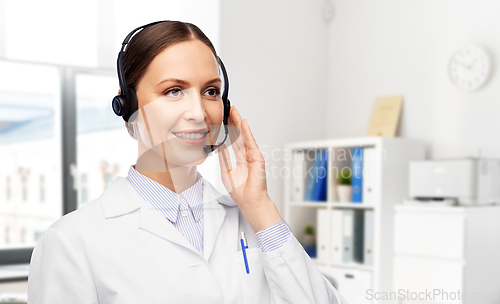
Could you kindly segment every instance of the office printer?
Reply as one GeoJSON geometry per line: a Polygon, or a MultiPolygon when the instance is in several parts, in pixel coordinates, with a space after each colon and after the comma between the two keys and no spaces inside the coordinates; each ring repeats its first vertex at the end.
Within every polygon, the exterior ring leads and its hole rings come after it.
{"type": "Polygon", "coordinates": [[[447,205],[483,205],[500,204],[500,159],[469,158],[465,159],[434,160],[414,161],[410,162],[409,175],[409,200],[415,202],[442,202],[447,205]]]}

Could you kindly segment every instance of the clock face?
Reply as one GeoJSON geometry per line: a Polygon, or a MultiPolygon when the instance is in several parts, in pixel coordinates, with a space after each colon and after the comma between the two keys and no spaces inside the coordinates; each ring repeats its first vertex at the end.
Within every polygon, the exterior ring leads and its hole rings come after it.
{"type": "Polygon", "coordinates": [[[449,75],[450,79],[456,87],[465,91],[473,91],[483,86],[489,77],[491,69],[490,59],[487,52],[481,47],[471,45],[463,47],[453,54],[449,63],[449,75]]]}

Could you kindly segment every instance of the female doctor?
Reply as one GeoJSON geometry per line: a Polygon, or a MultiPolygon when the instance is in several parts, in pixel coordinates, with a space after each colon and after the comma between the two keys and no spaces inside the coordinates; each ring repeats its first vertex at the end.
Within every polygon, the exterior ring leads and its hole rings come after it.
{"type": "Polygon", "coordinates": [[[285,223],[267,192],[264,160],[246,120],[242,119],[235,107],[230,107],[227,97],[229,82],[223,65],[209,39],[193,24],[175,21],[162,21],[139,27],[126,37],[118,58],[119,95],[113,99],[113,111],[124,118],[129,134],[138,141],[138,158],[136,164],[131,166],[127,178],[117,177],[101,196],[79,209],[64,216],[47,229],[38,242],[32,254],[28,283],[28,299],[30,304],[83,304],[194,303],[198,304],[247,303],[255,304],[278,303],[346,303],[338,292],[319,271],[285,223]],[[197,172],[197,168],[217,146],[216,141],[220,132],[230,133],[237,164],[233,168],[226,145],[218,146],[222,182],[230,195],[222,195],[197,172]],[[230,127],[220,128],[223,122],[230,127]]]}

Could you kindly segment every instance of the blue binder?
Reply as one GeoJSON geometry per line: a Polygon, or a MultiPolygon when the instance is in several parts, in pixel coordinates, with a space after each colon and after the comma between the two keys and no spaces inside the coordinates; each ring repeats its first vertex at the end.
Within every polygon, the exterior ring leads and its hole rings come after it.
{"type": "Polygon", "coordinates": [[[317,169],[319,165],[320,159],[319,157],[315,157],[315,160],[310,171],[307,173],[308,177],[307,187],[306,189],[304,201],[313,201],[314,199],[314,193],[316,186],[317,173],[317,169]]]}
{"type": "Polygon", "coordinates": [[[320,158],[316,170],[317,178],[317,182],[314,188],[313,201],[326,201],[327,197],[327,166],[328,150],[324,149],[319,154],[320,158]]]}
{"type": "Polygon", "coordinates": [[[363,180],[362,176],[363,160],[363,148],[353,148],[352,151],[352,173],[353,173],[351,181],[352,187],[352,202],[357,203],[362,203],[362,188],[363,190],[362,184],[363,180]]]}

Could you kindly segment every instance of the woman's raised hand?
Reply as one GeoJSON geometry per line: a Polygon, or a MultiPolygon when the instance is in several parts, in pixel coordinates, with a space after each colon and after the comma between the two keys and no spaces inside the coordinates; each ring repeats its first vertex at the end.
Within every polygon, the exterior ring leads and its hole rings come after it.
{"type": "Polygon", "coordinates": [[[230,111],[229,124],[229,134],[236,160],[236,166],[232,169],[230,155],[226,145],[222,145],[219,149],[219,158],[222,182],[232,198],[237,203],[245,217],[255,232],[263,230],[275,223],[281,221],[281,217],[275,205],[270,198],[268,194],[265,167],[265,161],[254,138],[246,119],[242,119],[236,108],[232,106],[230,111]],[[242,136],[237,136],[239,132],[242,136]]]}

